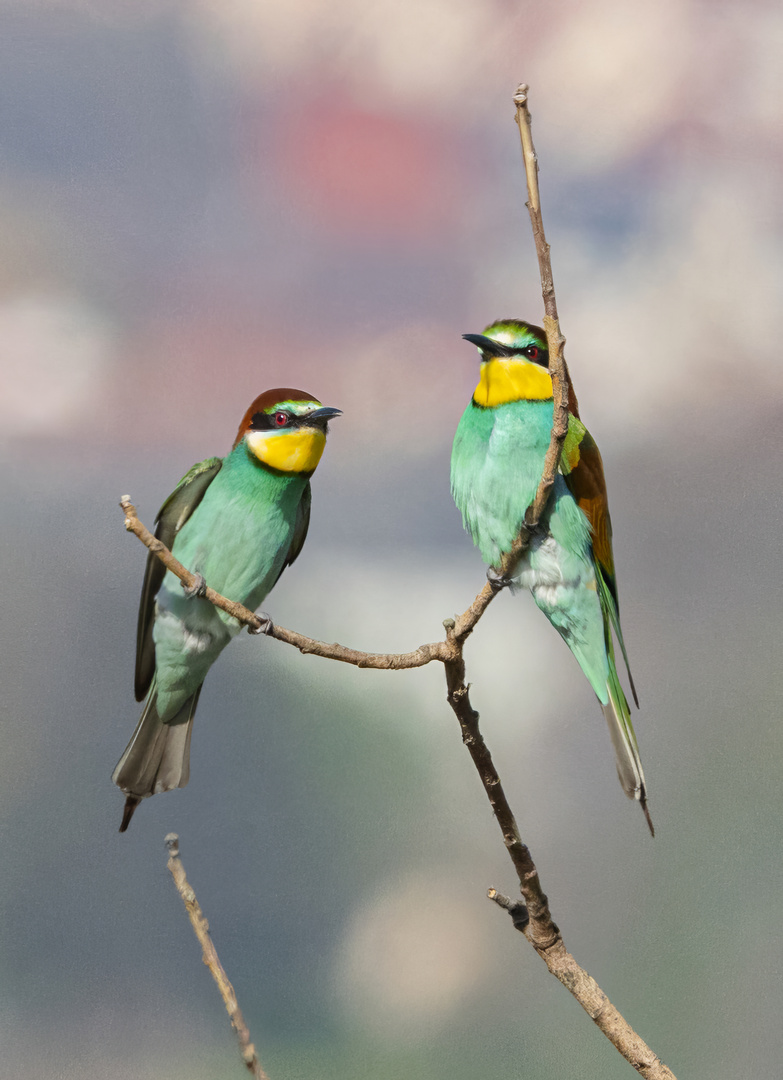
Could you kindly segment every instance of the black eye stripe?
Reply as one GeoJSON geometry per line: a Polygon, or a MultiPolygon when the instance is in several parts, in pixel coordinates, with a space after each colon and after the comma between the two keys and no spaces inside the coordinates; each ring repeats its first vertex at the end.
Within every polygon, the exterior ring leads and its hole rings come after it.
{"type": "Polygon", "coordinates": [[[251,430],[270,430],[272,427],[272,415],[260,412],[254,414],[249,425],[251,430]]]}
{"type": "Polygon", "coordinates": [[[261,430],[280,430],[284,426],[296,426],[300,418],[288,413],[284,410],[278,409],[271,413],[258,412],[252,416],[249,426],[250,430],[258,431],[261,430]],[[288,425],[281,425],[276,422],[276,417],[284,412],[288,417],[288,425]]]}
{"type": "Polygon", "coordinates": [[[547,349],[537,345],[529,345],[522,347],[510,347],[509,351],[512,355],[525,357],[540,366],[544,367],[548,367],[548,353],[547,349]],[[529,355],[534,350],[536,350],[536,355],[529,355]]]}

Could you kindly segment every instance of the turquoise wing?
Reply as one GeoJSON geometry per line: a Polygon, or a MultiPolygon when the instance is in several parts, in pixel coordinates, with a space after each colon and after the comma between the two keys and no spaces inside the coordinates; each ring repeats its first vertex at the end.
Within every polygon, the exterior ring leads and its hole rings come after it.
{"type": "MultiPolygon", "coordinates": [[[[222,459],[214,457],[199,463],[189,470],[162,506],[156,519],[156,536],[171,550],[177,534],[190,517],[203,498],[206,491],[222,467],[222,459]]],[[[153,628],[155,599],[165,576],[166,568],[156,555],[150,553],[147,561],[140,602],[137,629],[137,643],[135,677],[135,694],[138,701],[143,700],[148,693],[155,670],[155,648],[152,633],[153,628]]]]}

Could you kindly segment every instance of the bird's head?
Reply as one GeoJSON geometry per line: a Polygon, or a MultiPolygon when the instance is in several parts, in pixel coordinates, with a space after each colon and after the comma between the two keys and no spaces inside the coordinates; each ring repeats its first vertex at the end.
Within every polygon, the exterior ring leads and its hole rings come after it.
{"type": "Polygon", "coordinates": [[[548,352],[546,336],[542,328],[517,319],[497,320],[486,328],[482,334],[466,334],[462,336],[478,348],[481,360],[480,379],[473,396],[474,404],[484,408],[490,408],[520,400],[546,400],[552,398],[552,382],[548,370],[548,352]]]}
{"type": "Polygon", "coordinates": [[[266,391],[254,400],[240,425],[234,447],[244,442],[249,452],[264,465],[280,472],[292,474],[311,474],[317,466],[324,449],[328,422],[342,413],[340,409],[324,406],[310,395],[300,390],[288,388],[277,388],[266,391]]]}

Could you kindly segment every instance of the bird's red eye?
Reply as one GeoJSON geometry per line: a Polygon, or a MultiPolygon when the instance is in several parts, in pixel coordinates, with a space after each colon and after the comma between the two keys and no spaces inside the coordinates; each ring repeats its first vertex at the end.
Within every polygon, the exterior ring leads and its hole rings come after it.
{"type": "Polygon", "coordinates": [[[539,356],[539,348],[536,346],[530,346],[525,349],[525,354],[529,359],[533,360],[537,360],[539,356]]]}
{"type": "Polygon", "coordinates": [[[285,426],[289,421],[289,415],[285,412],[279,411],[274,414],[274,423],[276,427],[281,427],[285,426]]]}

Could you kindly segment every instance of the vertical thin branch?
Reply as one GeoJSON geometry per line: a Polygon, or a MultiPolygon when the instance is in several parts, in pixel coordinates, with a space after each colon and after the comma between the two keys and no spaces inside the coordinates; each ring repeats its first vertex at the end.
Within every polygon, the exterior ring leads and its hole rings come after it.
{"type": "MultiPolygon", "coordinates": [[[[446,641],[424,645],[406,654],[372,654],[315,641],[294,632],[269,626],[265,631],[303,651],[363,667],[394,669],[418,667],[437,659],[444,663],[448,700],[460,724],[463,740],[469,751],[503,835],[504,842],[516,870],[527,911],[490,889],[490,897],[510,911],[515,922],[558,980],[568,989],[614,1046],[645,1080],[675,1080],[674,1075],[630,1026],[591,977],[566,950],[559,929],[553,921],[529,847],[524,844],[489,751],[479,729],[479,714],[471,707],[463,654],[464,644],[494,596],[496,590],[487,583],[467,611],[457,619],[445,620],[446,641]]],[[[541,275],[554,402],[553,428],[543,474],[533,503],[528,507],[520,534],[501,566],[504,575],[509,576],[520,554],[526,549],[554,484],[570,412],[578,416],[578,407],[563,354],[564,338],[560,332],[549,252],[541,218],[537,161],[531,133],[526,86],[522,84],[514,97],[526,171],[528,202],[541,275]]],[[[165,839],[170,852],[169,867],[203,950],[203,958],[218,985],[240,1044],[243,1059],[256,1080],[267,1080],[259,1064],[232,987],[218,959],[206,921],[188,883],[179,856],[177,837],[172,833],[165,839]]],[[[120,502],[126,514],[126,524],[177,576],[186,581],[192,576],[138,520],[128,497],[120,502]]],[[[259,621],[256,616],[209,589],[206,598],[254,628],[259,621]]]]}
{"type": "Polygon", "coordinates": [[[585,969],[580,966],[566,948],[559,929],[553,921],[531,852],[523,841],[489,750],[480,731],[478,712],[471,706],[461,642],[455,635],[454,620],[444,622],[451,654],[444,662],[449,702],[460,724],[463,741],[472,758],[503,836],[503,840],[515,869],[528,916],[526,921],[520,904],[515,904],[490,889],[489,897],[510,911],[515,926],[520,929],[554,976],[565,986],[618,1051],[645,1080],[676,1080],[673,1073],[635,1031],[585,969]]]}
{"type": "Polygon", "coordinates": [[[526,204],[529,211],[540,271],[545,315],[557,322],[558,318],[556,299],[554,288],[549,246],[546,240],[541,212],[538,179],[538,161],[532,138],[532,123],[528,105],[528,84],[520,84],[514,96],[514,101],[516,108],[516,119],[520,133],[528,196],[526,204]]]}
{"type": "Polygon", "coordinates": [[[455,640],[453,620],[446,620],[447,639],[454,647],[453,656],[444,663],[447,685],[447,698],[460,724],[463,741],[472,758],[503,836],[504,843],[516,871],[529,916],[529,925],[525,932],[532,945],[539,951],[550,949],[560,938],[560,933],[551,916],[547,899],[540,882],[537,869],[529,849],[522,841],[516,821],[507,799],[491,755],[479,729],[479,713],[470,705],[469,686],[465,680],[465,666],[461,644],[455,640]]]}
{"type": "Polygon", "coordinates": [[[532,123],[528,105],[528,84],[521,84],[513,97],[516,108],[516,120],[520,134],[528,195],[527,204],[539,266],[544,307],[544,327],[546,332],[549,354],[549,369],[552,376],[555,407],[554,428],[564,440],[567,429],[569,407],[574,415],[579,416],[578,403],[572,387],[564,355],[565,339],[560,329],[550,256],[550,247],[546,239],[541,211],[538,177],[538,161],[532,137],[532,123]]]}
{"type": "Polygon", "coordinates": [[[192,888],[187,880],[179,852],[179,837],[171,832],[165,838],[164,842],[169,853],[167,865],[183,902],[197,938],[202,947],[203,961],[208,967],[219,990],[238,1040],[241,1056],[248,1070],[256,1080],[269,1080],[258,1059],[232,985],[220,961],[209,931],[209,926],[192,888]]]}

